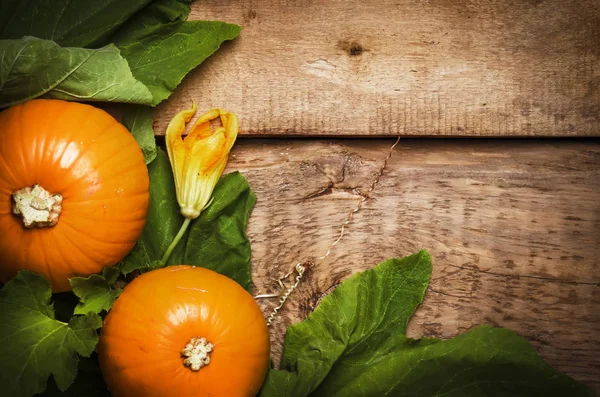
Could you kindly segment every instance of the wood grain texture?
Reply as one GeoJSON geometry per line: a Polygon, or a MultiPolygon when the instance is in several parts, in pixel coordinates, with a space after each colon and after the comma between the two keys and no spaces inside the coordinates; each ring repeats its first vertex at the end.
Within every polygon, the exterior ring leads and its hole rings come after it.
{"type": "MultiPolygon", "coordinates": [[[[433,275],[424,301],[409,324],[409,337],[428,336],[450,338],[480,324],[490,324],[509,328],[526,337],[550,364],[579,380],[600,388],[600,145],[600,141],[403,140],[392,157],[387,170],[361,212],[357,214],[346,235],[327,258],[312,269],[272,327],[273,357],[278,362],[286,326],[306,318],[321,298],[352,273],[370,268],[386,258],[405,256],[425,247],[433,256],[433,275]]],[[[282,140],[239,141],[233,151],[227,170],[241,170],[259,197],[250,220],[248,232],[252,245],[255,292],[275,292],[275,280],[288,271],[297,262],[323,254],[338,235],[341,224],[369,185],[392,142],[385,140],[282,140]]],[[[274,301],[260,300],[266,315],[275,305],[274,301]]]]}
{"type": "Polygon", "coordinates": [[[190,19],[218,19],[244,26],[242,34],[187,77],[170,100],[159,106],[157,113],[157,134],[162,135],[171,116],[195,100],[202,109],[219,106],[239,114],[244,135],[316,135],[511,136],[600,136],[600,3],[596,0],[422,0],[206,0],[193,2],[190,19]]]}

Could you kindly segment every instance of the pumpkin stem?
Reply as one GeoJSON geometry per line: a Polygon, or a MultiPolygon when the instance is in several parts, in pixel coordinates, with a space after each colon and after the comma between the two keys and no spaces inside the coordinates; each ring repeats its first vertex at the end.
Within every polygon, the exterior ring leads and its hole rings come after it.
{"type": "Polygon", "coordinates": [[[63,197],[59,194],[52,194],[36,183],[31,187],[27,187],[17,190],[12,193],[13,202],[12,209],[13,214],[17,215],[21,215],[22,221],[25,228],[40,227],[50,227],[57,224],[61,213],[63,197]]]}
{"type": "Polygon", "coordinates": [[[195,372],[199,370],[210,363],[210,353],[213,351],[214,345],[206,340],[204,337],[193,337],[181,351],[181,355],[184,359],[183,364],[191,370],[195,372]]]}

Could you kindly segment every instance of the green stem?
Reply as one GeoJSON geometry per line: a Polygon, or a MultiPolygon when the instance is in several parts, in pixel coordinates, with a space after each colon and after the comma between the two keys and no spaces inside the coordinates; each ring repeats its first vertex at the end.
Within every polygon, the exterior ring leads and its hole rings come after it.
{"type": "Polygon", "coordinates": [[[179,231],[167,249],[164,255],[160,261],[160,266],[164,266],[171,255],[173,251],[183,236],[189,225],[191,221],[191,219],[186,217],[179,231]]]}

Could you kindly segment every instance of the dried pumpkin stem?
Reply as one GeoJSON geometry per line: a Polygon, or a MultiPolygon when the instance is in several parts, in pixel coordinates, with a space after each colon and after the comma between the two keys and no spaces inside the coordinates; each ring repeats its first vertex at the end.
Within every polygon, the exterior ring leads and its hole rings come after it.
{"type": "Polygon", "coordinates": [[[213,351],[214,345],[206,340],[204,337],[193,337],[181,351],[181,355],[183,359],[183,364],[191,370],[195,372],[200,370],[202,367],[207,366],[210,362],[210,353],[213,351]]]}
{"type": "Polygon", "coordinates": [[[183,236],[185,232],[189,226],[191,219],[186,217],[179,231],[167,249],[160,262],[160,266],[164,266],[168,260],[172,253],[175,248],[183,236]]]}
{"type": "Polygon", "coordinates": [[[12,209],[13,214],[21,216],[23,224],[25,228],[42,227],[50,227],[57,224],[62,210],[62,205],[63,197],[59,194],[52,194],[41,186],[36,184],[31,187],[27,187],[17,190],[12,193],[13,202],[12,209]]]}

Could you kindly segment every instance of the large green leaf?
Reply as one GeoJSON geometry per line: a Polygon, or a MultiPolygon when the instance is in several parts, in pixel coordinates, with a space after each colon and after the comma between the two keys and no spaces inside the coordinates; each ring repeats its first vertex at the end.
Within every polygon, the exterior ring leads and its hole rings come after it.
{"type": "Polygon", "coordinates": [[[97,50],[74,48],[63,48],[51,41],[30,37],[20,40],[0,40],[0,108],[22,102],[40,96],[59,99],[83,101],[105,101],[148,104],[152,102],[152,95],[145,86],[133,77],[126,61],[115,46],[109,45],[97,50]]]}
{"type": "MultiPolygon", "coordinates": [[[[186,264],[210,268],[231,278],[248,290],[251,286],[250,245],[245,232],[249,216],[257,198],[242,175],[238,172],[222,176],[214,190],[212,203],[190,227],[167,262],[167,265],[186,264]]],[[[173,176],[167,156],[159,149],[156,159],[148,166],[150,178],[150,204],[145,227],[141,237],[132,251],[121,264],[122,271],[126,274],[138,269],[144,271],[155,268],[182,225],[183,221],[176,198],[173,176]]]]}
{"type": "Polygon", "coordinates": [[[0,5],[0,39],[19,39],[25,36],[33,36],[44,39],[52,40],[63,46],[80,47],[87,47],[98,45],[136,12],[152,1],[150,0],[110,0],[94,1],[52,0],[1,0],[0,5]]]}
{"type": "Polygon", "coordinates": [[[0,38],[14,40],[0,41],[1,69],[4,78],[0,80],[0,108],[43,95],[66,100],[121,102],[156,105],[171,94],[186,74],[196,67],[217,50],[224,41],[234,39],[241,30],[239,26],[216,21],[185,21],[190,11],[189,0],[135,0],[123,2],[112,0],[93,2],[62,0],[38,0],[20,1],[9,0],[0,4],[0,38]],[[58,45],[84,47],[97,46],[115,41],[129,65],[119,56],[119,52],[109,45],[95,52],[78,48],[62,48],[58,45]],[[34,43],[17,41],[26,35],[48,40],[34,43]]]}
{"type": "Polygon", "coordinates": [[[199,65],[219,48],[224,41],[233,39],[238,36],[241,30],[240,26],[217,21],[191,21],[179,23],[174,26],[166,25],[151,35],[131,43],[117,43],[130,65],[134,77],[146,85],[154,96],[153,106],[169,97],[187,74],[199,65]]]}
{"type": "Polygon", "coordinates": [[[120,265],[121,270],[126,274],[130,273],[135,270],[150,270],[160,260],[180,228],[183,221],[175,195],[175,187],[172,173],[168,158],[163,151],[159,149],[156,158],[148,167],[150,182],[150,202],[145,226],[141,236],[133,249],[120,265]]]}
{"type": "Polygon", "coordinates": [[[0,3],[0,39],[4,38],[1,30],[5,30],[10,20],[16,12],[19,6],[26,2],[20,0],[2,0],[0,3]]]}
{"type": "Polygon", "coordinates": [[[90,312],[99,314],[103,311],[108,311],[122,291],[122,290],[113,286],[121,272],[115,267],[105,267],[101,275],[97,274],[93,274],[87,277],[76,277],[69,279],[73,292],[80,300],[79,304],[74,309],[74,314],[86,314],[90,312]]]}
{"type": "Polygon", "coordinates": [[[110,37],[109,41],[132,42],[140,38],[145,37],[161,29],[165,25],[175,22],[182,22],[186,20],[190,12],[190,4],[192,0],[155,0],[140,11],[110,37]]]}
{"type": "Polygon", "coordinates": [[[90,357],[82,358],[79,363],[77,376],[73,384],[65,391],[60,391],[53,379],[49,380],[47,388],[40,396],[43,397],[110,397],[99,366],[97,355],[94,352],[90,357]]]}
{"type": "Polygon", "coordinates": [[[256,195],[251,190],[245,178],[239,173],[235,172],[223,176],[215,188],[213,195],[214,199],[211,204],[192,225],[186,240],[182,260],[175,256],[169,263],[179,262],[209,268],[223,274],[235,280],[247,290],[251,290],[251,247],[245,232],[250,214],[256,202],[256,195]]]}
{"type": "Polygon", "coordinates": [[[148,164],[156,158],[157,150],[153,126],[152,110],[150,107],[139,105],[127,105],[123,107],[123,119],[122,121],[126,128],[128,128],[140,146],[142,150],[146,164],[148,164]]]}
{"type": "Polygon", "coordinates": [[[44,390],[51,373],[60,390],[66,390],[71,385],[77,373],[78,355],[89,356],[96,346],[98,339],[96,330],[102,326],[102,319],[94,314],[83,316],[74,316],[67,324],[55,319],[54,310],[50,302],[51,292],[48,281],[42,276],[26,271],[20,271],[16,278],[7,283],[0,291],[0,383],[3,396],[31,396],[44,390]]]}
{"type": "Polygon", "coordinates": [[[196,67],[217,50],[224,41],[235,39],[242,29],[237,25],[216,21],[192,21],[184,22],[189,12],[188,1],[160,0],[144,9],[113,36],[111,38],[128,61],[134,77],[144,83],[150,90],[154,97],[153,105],[157,104],[171,95],[186,74],[196,67]]]}
{"type": "Polygon", "coordinates": [[[493,396],[504,397],[559,396],[572,397],[593,395],[590,390],[553,369],[539,357],[527,341],[508,330],[482,326],[448,341],[433,339],[412,340],[406,337],[406,324],[417,306],[423,298],[431,272],[430,256],[423,251],[415,255],[401,259],[385,261],[374,269],[355,275],[336,288],[305,321],[289,327],[286,336],[281,370],[271,370],[261,392],[263,397],[288,396],[325,396],[329,397],[402,396],[414,397],[429,396],[464,397],[493,396]]]}

